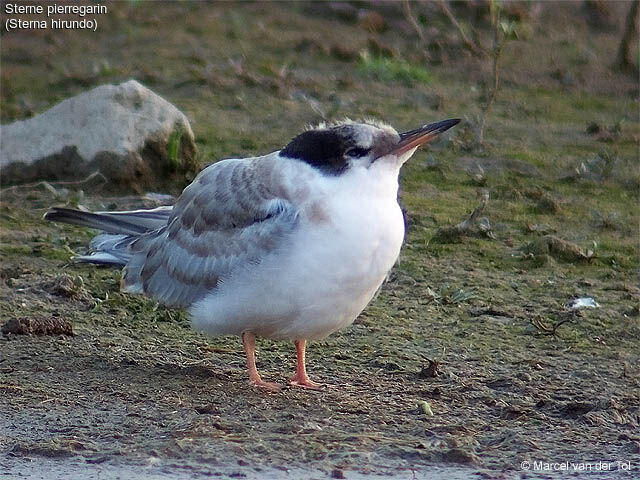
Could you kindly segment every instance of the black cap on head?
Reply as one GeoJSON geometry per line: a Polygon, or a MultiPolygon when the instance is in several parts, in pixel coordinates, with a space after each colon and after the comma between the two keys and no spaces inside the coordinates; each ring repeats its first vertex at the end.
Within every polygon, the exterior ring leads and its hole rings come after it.
{"type": "Polygon", "coordinates": [[[335,175],[339,175],[347,169],[348,165],[347,160],[344,155],[347,150],[353,146],[355,142],[348,134],[345,127],[305,131],[294,138],[285,148],[281,150],[280,155],[291,158],[295,158],[307,163],[319,169],[328,174],[335,175]]]}

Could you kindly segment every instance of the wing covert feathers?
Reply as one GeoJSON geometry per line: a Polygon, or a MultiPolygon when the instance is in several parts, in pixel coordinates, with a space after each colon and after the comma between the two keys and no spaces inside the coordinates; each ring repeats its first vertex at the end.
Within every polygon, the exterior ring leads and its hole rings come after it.
{"type": "Polygon", "coordinates": [[[295,228],[298,216],[296,210],[284,196],[278,183],[273,181],[271,168],[263,162],[248,160],[227,160],[212,165],[201,172],[191,185],[186,188],[175,205],[166,225],[158,230],[140,236],[130,245],[131,257],[122,277],[122,290],[135,293],[144,293],[167,305],[186,307],[217,288],[218,284],[234,271],[256,263],[282,245],[284,240],[295,228]]]}

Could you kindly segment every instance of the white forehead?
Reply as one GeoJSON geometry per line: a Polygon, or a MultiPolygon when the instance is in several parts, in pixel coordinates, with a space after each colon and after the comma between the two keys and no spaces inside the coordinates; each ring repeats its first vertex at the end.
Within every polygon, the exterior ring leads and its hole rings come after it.
{"type": "Polygon", "coordinates": [[[399,140],[399,136],[396,130],[392,127],[388,125],[380,123],[371,124],[371,123],[364,124],[353,124],[354,130],[354,139],[358,145],[364,148],[372,148],[376,140],[376,138],[379,142],[382,137],[394,137],[399,140]]]}
{"type": "Polygon", "coordinates": [[[344,126],[350,126],[353,137],[357,145],[366,148],[372,147],[374,140],[382,135],[388,136],[399,137],[397,131],[389,125],[373,119],[367,119],[362,122],[351,121],[349,118],[341,121],[333,123],[324,123],[315,127],[315,129],[327,129],[344,126]]]}
{"type": "Polygon", "coordinates": [[[380,130],[374,126],[363,124],[354,124],[353,127],[353,138],[356,144],[361,147],[370,148],[372,145],[375,137],[380,134],[380,130]]]}

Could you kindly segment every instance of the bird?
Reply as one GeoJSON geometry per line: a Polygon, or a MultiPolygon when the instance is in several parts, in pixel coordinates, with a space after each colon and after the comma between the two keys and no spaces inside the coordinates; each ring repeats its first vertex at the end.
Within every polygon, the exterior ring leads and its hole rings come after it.
{"type": "Polygon", "coordinates": [[[305,356],[308,341],[319,340],[353,323],[379,290],[399,256],[405,232],[404,217],[398,202],[399,170],[417,149],[460,122],[457,118],[427,124],[403,133],[378,120],[343,120],[307,128],[279,150],[259,157],[223,159],[204,168],[171,205],[148,210],[92,212],[60,207],[50,208],[44,219],[101,230],[90,242],[89,254],[73,257],[80,262],[122,267],[120,290],[134,294],[143,294],[167,306],[187,309],[194,328],[210,335],[237,335],[242,339],[250,384],[270,392],[280,391],[282,384],[265,381],[256,368],[256,337],[294,341],[297,360],[295,374],[289,378],[289,385],[318,391],[327,385],[313,381],[307,374],[305,356]]]}

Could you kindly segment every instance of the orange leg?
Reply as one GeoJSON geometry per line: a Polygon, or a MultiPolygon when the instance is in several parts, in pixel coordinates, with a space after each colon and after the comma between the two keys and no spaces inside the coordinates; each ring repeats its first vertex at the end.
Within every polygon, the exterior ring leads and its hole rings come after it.
{"type": "Polygon", "coordinates": [[[289,380],[291,385],[309,389],[318,390],[322,389],[324,385],[311,381],[306,372],[305,361],[306,340],[300,339],[295,341],[297,353],[297,360],[296,373],[289,380]]]}
{"type": "Polygon", "coordinates": [[[255,334],[248,332],[242,332],[242,341],[246,356],[250,383],[257,387],[273,392],[278,392],[281,388],[279,384],[263,381],[257,370],[255,360],[255,334]]]}

